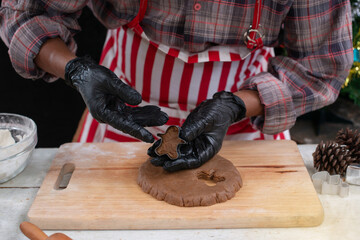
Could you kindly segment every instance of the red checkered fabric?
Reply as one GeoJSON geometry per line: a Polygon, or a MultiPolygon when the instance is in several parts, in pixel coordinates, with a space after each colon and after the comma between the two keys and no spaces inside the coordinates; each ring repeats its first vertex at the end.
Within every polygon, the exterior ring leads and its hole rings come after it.
{"type": "MultiPolygon", "coordinates": [[[[251,119],[254,125],[266,134],[276,134],[293,126],[297,116],[317,109],[334,102],[353,62],[351,15],[349,0],[286,1],[280,0],[263,0],[262,12],[260,20],[264,36],[262,40],[265,47],[273,47],[282,44],[287,52],[286,56],[277,56],[269,58],[269,66],[267,71],[259,72],[243,81],[239,89],[253,89],[259,92],[261,100],[265,107],[265,115],[251,119]]],[[[204,52],[211,59],[223,59],[221,50],[218,55],[209,53],[209,49],[217,50],[224,49],[229,52],[226,57],[247,55],[242,51],[245,46],[244,35],[252,23],[254,8],[256,0],[243,1],[235,0],[212,1],[188,0],[172,0],[166,1],[148,0],[147,9],[140,25],[146,35],[153,43],[176,50],[167,54],[172,57],[181,49],[178,58],[187,63],[183,70],[188,75],[195,70],[189,64],[204,52]]],[[[138,14],[140,1],[128,0],[80,0],[76,1],[3,0],[0,12],[0,36],[9,47],[10,58],[16,71],[26,78],[44,78],[49,81],[55,80],[36,67],[33,61],[41,46],[48,38],[61,37],[73,51],[77,48],[72,36],[80,30],[76,20],[79,16],[82,8],[87,5],[91,8],[95,16],[108,28],[115,29],[129,23],[138,14]]],[[[180,91],[191,91],[191,87],[180,91]]],[[[181,99],[180,104],[186,100],[181,99]]]]}

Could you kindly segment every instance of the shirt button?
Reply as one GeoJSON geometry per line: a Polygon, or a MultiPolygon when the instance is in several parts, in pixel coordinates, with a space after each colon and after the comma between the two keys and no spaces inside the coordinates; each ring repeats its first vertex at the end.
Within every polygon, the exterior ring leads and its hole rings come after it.
{"type": "Polygon", "coordinates": [[[194,9],[195,11],[199,11],[201,8],[201,4],[200,3],[196,3],[195,5],[194,3],[194,9]]]}

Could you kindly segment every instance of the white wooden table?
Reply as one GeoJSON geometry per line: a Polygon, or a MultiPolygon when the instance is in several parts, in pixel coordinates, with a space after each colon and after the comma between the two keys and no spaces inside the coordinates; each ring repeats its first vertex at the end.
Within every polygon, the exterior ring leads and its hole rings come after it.
{"type": "MultiPolygon", "coordinates": [[[[176,230],[130,230],[108,231],[61,231],[70,237],[75,240],[110,239],[126,240],[127,239],[167,240],[176,239],[246,239],[290,239],[345,240],[360,239],[360,186],[351,185],[349,197],[343,198],[332,195],[318,195],[321,201],[324,209],[325,217],[324,221],[319,227],[305,228],[265,228],[243,229],[222,229],[176,230]]],[[[41,148],[35,149],[30,163],[22,173],[13,179],[3,184],[0,184],[0,240],[20,240],[27,239],[19,230],[20,223],[27,220],[27,213],[46,174],[57,151],[57,148],[41,148]]],[[[312,153],[314,152],[316,145],[300,145],[298,146],[310,175],[314,173],[312,165],[312,153]]],[[[44,231],[50,236],[55,231],[44,231]]]]}

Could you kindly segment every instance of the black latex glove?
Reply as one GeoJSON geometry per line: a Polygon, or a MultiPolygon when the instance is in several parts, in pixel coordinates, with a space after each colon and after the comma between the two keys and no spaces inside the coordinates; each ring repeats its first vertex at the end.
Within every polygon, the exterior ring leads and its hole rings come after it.
{"type": "Polygon", "coordinates": [[[240,98],[229,92],[222,91],[214,94],[212,99],[207,100],[203,102],[189,114],[180,131],[180,137],[188,143],[184,144],[181,144],[179,148],[179,157],[173,161],[165,155],[157,156],[155,152],[156,147],[160,145],[160,140],[156,141],[148,150],[148,155],[152,157],[151,163],[156,166],[161,166],[166,170],[171,172],[186,169],[197,168],[212,158],[221,148],[223,140],[228,128],[231,124],[244,118],[246,114],[245,104],[240,98]]]}
{"type": "Polygon", "coordinates": [[[168,119],[167,114],[161,111],[159,107],[150,105],[143,107],[130,107],[125,104],[136,105],[141,103],[142,99],[140,94],[135,90],[121,81],[111,70],[96,63],[89,57],[79,57],[68,62],[65,69],[65,82],[79,91],[93,117],[98,121],[102,123],[107,123],[113,127],[133,136],[134,137],[146,142],[153,142],[154,139],[151,133],[144,128],[146,126],[157,126],[165,124],[168,119]]]}

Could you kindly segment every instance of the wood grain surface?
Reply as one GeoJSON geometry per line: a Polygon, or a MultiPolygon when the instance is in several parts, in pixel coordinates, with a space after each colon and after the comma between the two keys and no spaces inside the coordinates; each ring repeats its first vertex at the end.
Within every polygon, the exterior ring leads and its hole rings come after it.
{"type": "Polygon", "coordinates": [[[226,202],[206,207],[194,207],[188,208],[174,206],[158,200],[143,192],[136,182],[139,167],[148,157],[146,153],[149,143],[70,143],[62,145],[54,159],[51,167],[28,213],[30,221],[43,229],[163,229],[236,228],[255,227],[259,228],[272,227],[299,227],[318,226],[323,220],[323,210],[295,142],[285,140],[279,141],[233,141],[225,142],[219,154],[233,162],[241,174],[243,181],[243,186],[233,199],[226,202]],[[62,186],[59,176],[60,172],[74,171],[67,186],[62,186]]]}

